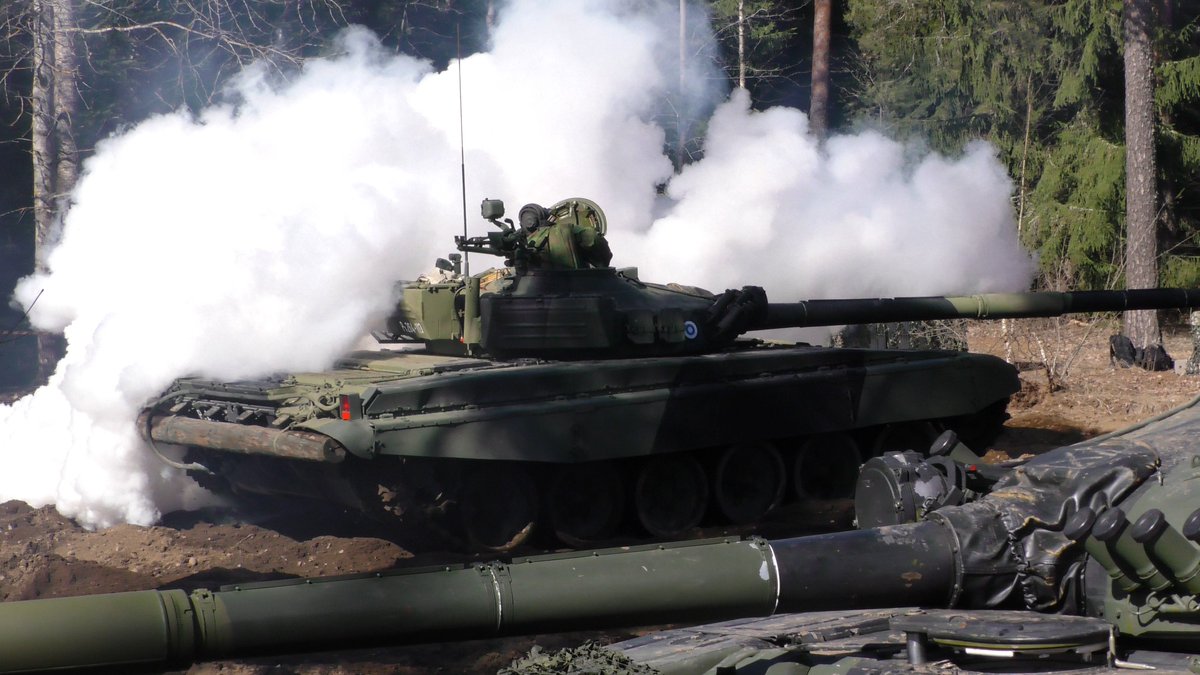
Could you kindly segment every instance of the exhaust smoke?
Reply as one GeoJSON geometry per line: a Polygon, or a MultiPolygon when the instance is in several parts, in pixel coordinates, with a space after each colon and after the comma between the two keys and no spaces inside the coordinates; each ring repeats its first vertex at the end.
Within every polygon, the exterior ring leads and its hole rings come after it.
{"type": "MultiPolygon", "coordinates": [[[[314,60],[284,82],[253,66],[232,81],[225,103],[194,114],[184,111],[152,118],[99,144],[86,164],[46,273],[22,280],[14,301],[27,306],[44,289],[30,317],[39,328],[65,332],[68,351],[47,386],[0,410],[0,500],[19,499],[36,506],[50,504],[89,527],[154,522],[162,512],[202,504],[206,493],[152,456],[133,429],[138,408],[182,375],[244,380],[283,371],[324,369],[389,310],[392,282],[424,271],[460,230],[457,63],[438,73],[426,62],[386,52],[366,30],[350,29],[340,37],[340,56],[314,60]]],[[[1016,242],[1008,178],[989,147],[974,145],[960,158],[912,157],[909,149],[876,133],[831,138],[822,151],[809,136],[804,113],[782,107],[754,113],[742,91],[716,106],[704,143],[705,156],[674,177],[656,114],[675,77],[673,2],[634,12],[616,0],[572,3],[514,0],[500,17],[491,51],[463,59],[468,204],[499,196],[514,206],[582,195],[596,200],[608,213],[616,266],[638,265],[644,278],[722,288],[763,284],[775,299],[1022,290],[1032,276],[1032,263],[1016,242]],[[551,39],[557,35],[586,35],[586,40],[551,39]]]]}

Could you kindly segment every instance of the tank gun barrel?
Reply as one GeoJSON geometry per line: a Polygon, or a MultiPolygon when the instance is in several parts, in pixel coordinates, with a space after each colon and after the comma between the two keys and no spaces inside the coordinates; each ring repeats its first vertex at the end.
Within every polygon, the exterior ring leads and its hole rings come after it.
{"type": "Polygon", "coordinates": [[[334,578],[257,583],[186,593],[179,589],[0,603],[0,673],[143,663],[179,663],[251,653],[306,650],[385,642],[401,643],[672,622],[695,622],[768,615],[781,611],[875,607],[898,603],[942,606],[951,602],[958,573],[949,531],[933,522],[774,541],[736,538],[544,556],[516,560],[334,578]]]}
{"type": "Polygon", "coordinates": [[[1052,317],[1072,313],[1193,308],[1200,306],[1200,289],[1163,288],[1114,291],[1037,292],[1031,293],[995,293],[964,296],[931,296],[864,299],[836,299],[812,300],[789,303],[769,303],[760,320],[753,323],[751,330],[867,323],[953,319],[990,319],[1052,317]]]}

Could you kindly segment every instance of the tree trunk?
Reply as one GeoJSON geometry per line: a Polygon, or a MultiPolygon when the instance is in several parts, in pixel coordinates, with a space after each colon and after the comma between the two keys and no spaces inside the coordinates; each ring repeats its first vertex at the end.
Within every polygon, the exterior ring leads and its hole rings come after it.
{"type": "MultiPolygon", "coordinates": [[[[1126,151],[1126,288],[1154,288],[1158,283],[1156,216],[1156,189],[1153,57],[1151,45],[1152,0],[1124,0],[1125,127],[1126,151]]],[[[1124,333],[1138,349],[1162,344],[1162,339],[1156,311],[1127,311],[1124,316],[1124,333]]]]}
{"type": "Polygon", "coordinates": [[[1031,137],[1032,120],[1034,109],[1033,102],[1032,75],[1031,73],[1027,75],[1026,88],[1026,94],[1027,102],[1025,119],[1024,136],[1019,175],[1018,210],[1017,228],[1018,242],[1022,241],[1024,220],[1027,198],[1027,180],[1026,176],[1031,137]]]}
{"type": "Polygon", "coordinates": [[[738,86],[742,89],[747,89],[746,77],[747,73],[746,48],[746,31],[745,0],[738,0],[737,11],[737,45],[738,73],[738,86]]]}
{"type": "Polygon", "coordinates": [[[71,192],[75,190],[75,184],[79,179],[79,149],[75,143],[75,119],[79,114],[79,60],[75,47],[76,34],[75,3],[79,0],[54,0],[54,132],[58,152],[54,159],[56,166],[54,190],[55,198],[54,208],[56,217],[61,219],[70,207],[71,192]]]}
{"type": "Polygon", "coordinates": [[[687,128],[687,122],[685,114],[686,102],[686,71],[687,55],[686,0],[679,0],[679,70],[677,113],[677,126],[676,167],[680,170],[684,165],[686,154],[687,128]]]}
{"type": "MultiPolygon", "coordinates": [[[[55,237],[55,230],[65,210],[68,196],[78,177],[78,160],[72,125],[78,107],[74,0],[33,0],[33,78],[31,91],[33,187],[35,230],[35,270],[47,272],[46,257],[55,237]]],[[[61,335],[38,334],[39,377],[44,380],[48,378],[65,352],[65,344],[61,335]]]]}
{"type": "Polygon", "coordinates": [[[32,133],[33,191],[35,227],[35,269],[45,272],[45,252],[52,235],[57,173],[55,158],[57,154],[56,144],[54,103],[55,83],[54,13],[53,0],[33,0],[32,40],[33,44],[32,64],[33,72],[31,96],[32,133]]]}
{"type": "Polygon", "coordinates": [[[811,95],[809,116],[811,132],[822,143],[826,138],[828,127],[829,67],[831,24],[831,0],[814,0],[814,15],[811,95]]]}

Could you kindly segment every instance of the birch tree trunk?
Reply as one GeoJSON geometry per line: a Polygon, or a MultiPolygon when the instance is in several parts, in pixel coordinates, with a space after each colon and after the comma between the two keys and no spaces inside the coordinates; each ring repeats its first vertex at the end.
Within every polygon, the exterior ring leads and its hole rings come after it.
{"type": "MultiPolygon", "coordinates": [[[[1152,9],[1150,0],[1125,0],[1123,28],[1124,38],[1126,171],[1126,288],[1153,288],[1158,284],[1156,214],[1157,210],[1153,66],[1151,38],[1152,9]]],[[[1157,313],[1150,310],[1124,312],[1124,333],[1138,349],[1161,344],[1162,338],[1157,313]]]]}
{"type": "MultiPolygon", "coordinates": [[[[45,273],[48,250],[55,238],[57,225],[64,214],[68,196],[78,177],[78,156],[72,125],[78,110],[76,36],[74,0],[33,0],[33,46],[32,63],[33,73],[31,94],[33,187],[35,230],[35,269],[45,273]]],[[[40,334],[38,338],[39,377],[47,379],[65,352],[65,344],[61,335],[40,334]]]]}
{"type": "Polygon", "coordinates": [[[746,30],[745,0],[738,0],[737,9],[737,48],[738,70],[738,87],[744,90],[747,89],[746,30]]]}
{"type": "Polygon", "coordinates": [[[54,83],[54,128],[57,150],[56,156],[55,213],[57,218],[63,217],[69,208],[68,201],[78,179],[79,160],[74,128],[74,124],[79,112],[78,75],[76,0],[54,0],[54,50],[55,60],[54,83]]]}
{"type": "Polygon", "coordinates": [[[55,129],[54,97],[55,91],[54,0],[33,0],[32,31],[32,66],[33,72],[31,93],[33,188],[35,227],[35,269],[45,271],[45,250],[52,234],[57,168],[54,159],[57,153],[55,129]]]}

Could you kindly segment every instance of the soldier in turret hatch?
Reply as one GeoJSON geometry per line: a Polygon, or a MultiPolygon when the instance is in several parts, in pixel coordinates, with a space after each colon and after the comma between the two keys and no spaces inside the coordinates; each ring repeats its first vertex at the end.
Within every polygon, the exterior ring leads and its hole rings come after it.
{"type": "Polygon", "coordinates": [[[607,267],[613,256],[605,236],[606,228],[606,219],[600,207],[590,200],[580,198],[560,201],[549,209],[533,203],[525,205],[519,212],[519,223],[527,234],[527,241],[533,252],[530,261],[530,267],[546,269],[574,269],[607,267]]]}

